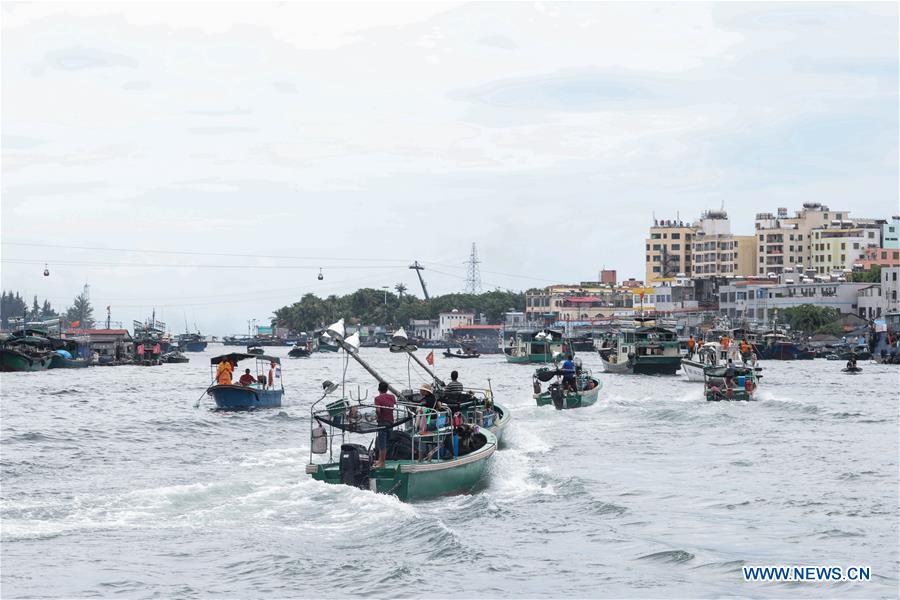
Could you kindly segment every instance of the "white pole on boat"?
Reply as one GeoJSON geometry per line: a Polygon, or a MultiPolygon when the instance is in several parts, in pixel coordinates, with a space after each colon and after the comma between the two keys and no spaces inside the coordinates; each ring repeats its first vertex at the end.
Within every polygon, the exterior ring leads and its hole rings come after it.
{"type": "Polygon", "coordinates": [[[370,374],[378,381],[387,383],[389,390],[397,397],[403,396],[400,392],[358,355],[358,349],[346,342],[344,338],[344,328],[343,319],[341,319],[327,328],[327,332],[347,354],[351,356],[370,374]]]}

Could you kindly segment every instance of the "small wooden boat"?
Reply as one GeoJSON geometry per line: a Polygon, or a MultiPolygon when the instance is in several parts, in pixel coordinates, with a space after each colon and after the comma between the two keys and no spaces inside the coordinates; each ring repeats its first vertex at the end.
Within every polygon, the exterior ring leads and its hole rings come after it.
{"type": "Polygon", "coordinates": [[[856,374],[862,372],[862,368],[857,366],[848,367],[850,366],[842,368],[842,372],[850,374],[856,374]]]}
{"type": "Polygon", "coordinates": [[[262,347],[258,346],[248,346],[246,351],[248,354],[255,355],[262,355],[264,354],[264,350],[262,347]]]}
{"type": "Polygon", "coordinates": [[[281,376],[280,361],[279,357],[251,354],[232,353],[211,358],[211,371],[215,382],[216,369],[221,362],[229,360],[236,365],[246,359],[255,359],[256,371],[255,382],[248,385],[215,383],[208,388],[206,393],[212,396],[218,408],[232,410],[246,410],[251,409],[281,407],[284,393],[283,382],[281,376]]]}
{"type": "Polygon", "coordinates": [[[581,369],[576,374],[576,385],[574,389],[567,389],[562,382],[562,372],[555,367],[549,368],[539,368],[534,375],[534,392],[533,396],[538,406],[552,405],[558,410],[586,407],[595,404],[598,398],[602,383],[597,377],[593,376],[589,370],[581,369]],[[556,379],[549,385],[547,390],[542,390],[541,384],[556,379]]]}
{"type": "Polygon", "coordinates": [[[749,366],[737,365],[733,366],[733,377],[726,378],[729,366],[725,365],[705,369],[705,395],[707,401],[745,401],[754,400],[753,396],[759,384],[756,369],[749,366]]]}
{"type": "Polygon", "coordinates": [[[288,353],[288,356],[292,358],[305,358],[311,356],[311,350],[308,344],[301,344],[299,343],[294,345],[288,353]]]}
{"type": "Polygon", "coordinates": [[[91,366],[92,360],[88,358],[74,358],[68,351],[58,350],[52,353],[51,358],[51,363],[49,368],[53,369],[60,368],[85,368],[91,366]],[[61,353],[65,351],[65,355],[61,353]]]}
{"type": "Polygon", "coordinates": [[[171,351],[166,353],[165,353],[160,357],[162,362],[166,364],[178,364],[189,363],[190,359],[179,351],[171,351]]]}
{"type": "Polygon", "coordinates": [[[478,358],[482,355],[476,351],[469,349],[458,349],[454,353],[449,347],[443,352],[444,358],[452,358],[467,359],[478,358]]]}

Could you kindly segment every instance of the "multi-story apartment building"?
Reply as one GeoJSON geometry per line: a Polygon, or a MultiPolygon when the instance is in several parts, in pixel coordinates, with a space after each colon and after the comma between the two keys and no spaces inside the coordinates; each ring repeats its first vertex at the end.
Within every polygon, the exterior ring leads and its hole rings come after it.
{"type": "Polygon", "coordinates": [[[881,289],[883,314],[900,311],[900,299],[897,298],[900,294],[900,267],[894,266],[881,269],[881,289]]]}
{"type": "Polygon", "coordinates": [[[699,279],[721,277],[750,276],[755,274],[755,236],[739,236],[731,233],[728,215],[724,210],[712,211],[705,211],[698,223],[692,246],[692,273],[684,273],[699,279]]]}
{"type": "Polygon", "coordinates": [[[755,221],[757,253],[755,275],[766,276],[771,273],[777,274],[810,264],[812,253],[809,249],[811,230],[831,224],[832,220],[842,221],[850,214],[846,211],[832,211],[821,203],[804,203],[801,210],[796,212],[794,217],[788,217],[787,208],[778,208],[776,216],[771,213],[757,213],[755,221]]]}
{"type": "Polygon", "coordinates": [[[693,225],[679,220],[654,220],[654,224],[650,229],[650,236],[645,240],[646,248],[645,256],[646,270],[645,281],[649,286],[657,278],[672,277],[682,273],[688,276],[692,273],[691,255],[693,237],[696,229],[693,225]]]}
{"type": "Polygon", "coordinates": [[[869,220],[854,221],[833,221],[828,225],[812,230],[809,244],[811,248],[811,259],[809,266],[822,275],[852,270],[855,265],[862,263],[868,250],[880,247],[883,221],[869,220]]]}
{"type": "Polygon", "coordinates": [[[898,240],[898,234],[900,234],[900,216],[893,216],[890,221],[883,224],[882,235],[882,247],[888,249],[900,249],[900,240],[898,240]]]}

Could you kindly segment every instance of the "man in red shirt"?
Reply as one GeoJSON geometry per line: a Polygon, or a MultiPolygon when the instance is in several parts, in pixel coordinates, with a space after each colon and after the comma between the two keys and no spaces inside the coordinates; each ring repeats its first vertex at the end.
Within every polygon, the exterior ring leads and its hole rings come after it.
{"type": "Polygon", "coordinates": [[[245,369],[245,373],[240,377],[239,381],[240,385],[245,386],[249,386],[256,382],[256,378],[251,374],[250,368],[245,369]]]}
{"type": "Polygon", "coordinates": [[[373,466],[375,468],[383,468],[385,465],[390,427],[393,423],[394,419],[394,408],[396,404],[396,397],[388,392],[389,387],[387,383],[383,381],[378,385],[379,395],[375,397],[374,402],[376,409],[376,415],[379,428],[376,445],[379,453],[378,459],[373,466]]]}

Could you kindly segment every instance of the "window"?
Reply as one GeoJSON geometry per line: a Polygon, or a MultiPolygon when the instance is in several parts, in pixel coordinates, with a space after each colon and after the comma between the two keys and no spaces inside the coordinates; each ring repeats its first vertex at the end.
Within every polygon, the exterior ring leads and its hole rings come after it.
{"type": "Polygon", "coordinates": [[[650,251],[651,247],[650,244],[647,244],[646,246],[646,250],[649,251],[650,251]]]}
{"type": "Polygon", "coordinates": [[[680,250],[680,244],[672,244],[671,246],[671,250],[680,250]]]}
{"type": "Polygon", "coordinates": [[[845,250],[846,249],[846,245],[845,243],[841,243],[841,250],[845,250]]]}
{"type": "Polygon", "coordinates": [[[842,220],[842,213],[836,213],[836,220],[842,220]]]}
{"type": "Polygon", "coordinates": [[[653,250],[658,251],[661,249],[660,244],[654,244],[652,248],[653,250]]]}
{"type": "Polygon", "coordinates": [[[859,249],[859,243],[854,243],[853,245],[854,249],[859,249]]]}
{"type": "Polygon", "coordinates": [[[676,239],[680,239],[681,236],[680,233],[674,233],[671,235],[671,239],[675,240],[676,239]]]}
{"type": "Polygon", "coordinates": [[[764,235],[760,235],[759,238],[760,241],[764,241],[764,235]]]}

